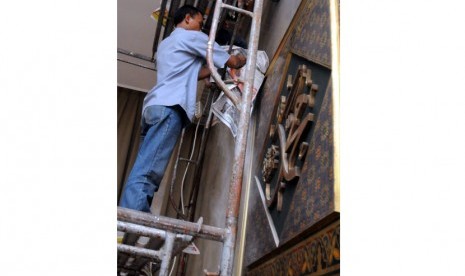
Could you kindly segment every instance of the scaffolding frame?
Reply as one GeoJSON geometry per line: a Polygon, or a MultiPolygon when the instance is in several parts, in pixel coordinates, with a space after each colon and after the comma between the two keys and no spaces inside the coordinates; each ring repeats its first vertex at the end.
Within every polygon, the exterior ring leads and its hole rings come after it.
{"type": "MultiPolygon", "coordinates": [[[[157,216],[142,212],[119,207],[117,212],[118,224],[118,230],[165,240],[164,244],[160,250],[152,250],[118,243],[118,252],[154,259],[161,261],[159,275],[168,275],[172,257],[177,254],[175,249],[185,247],[196,238],[202,238],[223,243],[223,247],[219,273],[204,272],[209,275],[232,275],[237,231],[245,157],[248,130],[251,114],[253,87],[263,4],[263,0],[255,0],[253,12],[243,9],[244,0],[238,0],[238,7],[224,3],[220,0],[216,1],[207,47],[207,55],[206,60],[212,76],[217,85],[234,104],[240,112],[237,134],[235,140],[234,159],[232,169],[232,174],[229,185],[228,201],[225,227],[221,228],[202,224],[202,217],[197,223],[161,216],[157,216]],[[248,54],[245,70],[244,88],[240,99],[229,90],[214,66],[213,61],[213,47],[222,9],[228,9],[252,17],[251,28],[249,35],[248,54]]],[[[161,11],[163,15],[165,7],[162,3],[161,11]]],[[[157,35],[160,29],[157,28],[157,35]]]]}

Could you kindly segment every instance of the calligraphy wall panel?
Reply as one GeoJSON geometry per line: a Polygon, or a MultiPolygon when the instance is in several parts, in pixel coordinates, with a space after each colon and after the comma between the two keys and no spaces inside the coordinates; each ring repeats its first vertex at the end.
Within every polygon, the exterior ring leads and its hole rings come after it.
{"type": "Polygon", "coordinates": [[[338,273],[339,265],[339,214],[335,208],[336,193],[334,179],[334,135],[332,71],[330,13],[329,0],[303,0],[298,11],[272,61],[263,88],[257,102],[257,127],[255,140],[252,170],[254,174],[250,193],[244,262],[249,275],[308,275],[318,271],[326,273],[338,273]],[[337,227],[337,235],[330,235],[333,244],[337,241],[337,252],[333,256],[330,263],[325,264],[330,270],[324,271],[308,267],[318,262],[305,262],[305,258],[301,258],[301,262],[289,265],[291,256],[303,256],[318,247],[313,243],[321,233],[334,232],[337,227]],[[296,246],[304,241],[314,247],[296,246]],[[300,270],[304,274],[288,272],[300,270]]]}

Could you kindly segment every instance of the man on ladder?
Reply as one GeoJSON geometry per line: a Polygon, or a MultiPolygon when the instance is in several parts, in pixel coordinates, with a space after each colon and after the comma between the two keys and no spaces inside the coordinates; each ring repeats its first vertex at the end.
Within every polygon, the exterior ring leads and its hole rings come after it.
{"type": "MultiPolygon", "coordinates": [[[[207,51],[208,36],[201,32],[203,24],[203,13],[193,6],[185,5],[177,10],[174,17],[175,30],[164,40],[160,43],[157,53],[157,83],[145,97],[142,110],[141,129],[141,142],[137,158],[129,176],[122,195],[120,206],[144,212],[150,212],[150,207],[154,194],[158,189],[171,155],[181,131],[194,117],[196,98],[197,81],[209,77],[210,73],[209,69],[204,65],[207,51]]],[[[213,49],[213,61],[216,67],[221,68],[226,64],[228,67],[238,69],[245,65],[247,59],[241,55],[230,55],[215,42],[213,49]]]]}

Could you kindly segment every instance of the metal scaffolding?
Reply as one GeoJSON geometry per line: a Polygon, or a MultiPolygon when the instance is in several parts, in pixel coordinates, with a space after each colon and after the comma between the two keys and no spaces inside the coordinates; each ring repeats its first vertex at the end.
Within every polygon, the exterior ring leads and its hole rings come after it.
{"type": "MultiPolygon", "coordinates": [[[[221,258],[220,271],[216,273],[208,273],[208,275],[232,275],[241,193],[248,128],[250,120],[254,78],[263,2],[263,0],[255,0],[253,12],[244,10],[244,0],[238,0],[237,6],[223,3],[222,0],[217,0],[214,11],[207,47],[207,64],[217,85],[235,105],[240,113],[237,133],[235,141],[234,158],[231,179],[229,185],[228,203],[226,214],[226,223],[224,228],[220,228],[202,224],[202,217],[197,223],[160,216],[155,216],[150,214],[118,207],[118,230],[136,235],[149,237],[162,242],[162,246],[158,245],[159,249],[155,250],[134,246],[135,239],[128,237],[124,239],[122,244],[118,244],[118,251],[133,256],[138,256],[161,262],[159,275],[168,275],[171,258],[180,252],[195,238],[201,238],[216,241],[223,243],[223,249],[221,258]],[[241,99],[234,95],[228,88],[217,72],[213,64],[213,47],[220,17],[223,9],[229,9],[244,15],[251,17],[251,30],[249,34],[248,55],[245,70],[244,88],[241,99]]],[[[166,0],[162,4],[159,22],[156,32],[156,41],[154,41],[154,50],[155,52],[161,25],[161,19],[166,7],[166,0]]]]}

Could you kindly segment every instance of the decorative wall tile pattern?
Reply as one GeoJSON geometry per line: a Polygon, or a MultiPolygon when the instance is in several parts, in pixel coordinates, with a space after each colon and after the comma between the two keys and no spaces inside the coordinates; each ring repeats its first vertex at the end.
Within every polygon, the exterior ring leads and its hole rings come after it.
{"type": "Polygon", "coordinates": [[[319,0],[317,1],[308,1],[305,3],[304,10],[294,30],[291,40],[291,48],[293,52],[309,60],[331,69],[331,40],[330,17],[330,8],[328,0],[319,0]]]}
{"type": "MultiPolygon", "coordinates": [[[[308,230],[319,229],[333,220],[334,207],[333,132],[333,117],[331,75],[331,54],[329,0],[304,0],[297,14],[296,22],[291,28],[290,35],[280,48],[271,71],[267,76],[263,88],[257,99],[258,116],[252,173],[261,179],[261,165],[268,145],[269,129],[276,111],[279,97],[286,85],[287,74],[294,74],[293,64],[311,63],[319,65],[320,78],[316,82],[320,87],[315,122],[308,137],[309,147],[302,166],[301,177],[295,185],[295,189],[286,200],[288,210],[277,215],[281,218],[277,229],[279,240],[279,248],[276,248],[261,199],[254,180],[250,192],[244,263],[246,267],[254,267],[247,275],[307,275],[324,271],[331,273],[339,269],[339,259],[338,250],[332,255],[323,250],[329,241],[333,242],[333,236],[328,234],[325,239],[318,239],[308,230]],[[302,238],[307,240],[282,254],[282,249],[298,242],[302,238]],[[334,258],[328,263],[328,259],[330,255],[334,258]],[[313,238],[305,238],[310,234],[313,238]]],[[[272,217],[276,220],[277,213],[273,210],[272,217]]],[[[339,233],[339,221],[337,223],[337,233],[339,233]]],[[[337,234],[337,244],[339,244],[339,234],[337,234]]]]}
{"type": "Polygon", "coordinates": [[[290,275],[294,276],[299,275],[325,275],[340,271],[340,222],[339,220],[318,233],[310,237],[280,254],[278,254],[264,263],[252,269],[245,274],[248,276],[277,276],[290,275]]]}

